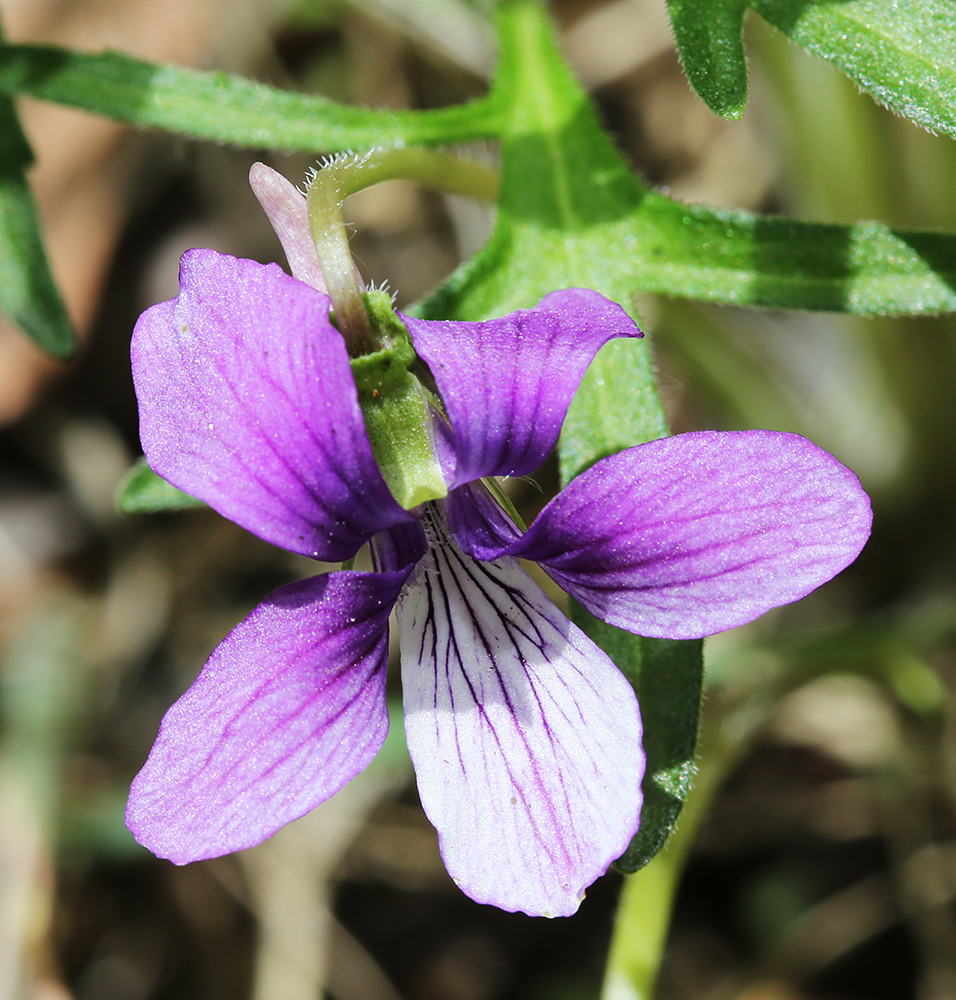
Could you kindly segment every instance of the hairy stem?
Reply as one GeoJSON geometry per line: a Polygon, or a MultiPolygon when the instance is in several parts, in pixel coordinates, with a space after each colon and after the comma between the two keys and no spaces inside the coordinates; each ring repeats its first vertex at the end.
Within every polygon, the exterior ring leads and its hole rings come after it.
{"type": "Polygon", "coordinates": [[[350,354],[356,356],[373,352],[377,347],[362,297],[362,288],[351,256],[342,210],[345,194],[340,172],[333,161],[317,172],[310,183],[307,198],[309,224],[337,324],[346,342],[350,354]]]}
{"type": "Polygon", "coordinates": [[[364,154],[345,154],[331,159],[318,170],[310,182],[307,199],[309,225],[337,323],[353,356],[371,353],[380,346],[376,341],[362,298],[363,288],[351,258],[342,207],[347,196],[381,181],[398,178],[414,180],[431,187],[494,201],[498,191],[498,173],[490,167],[449,154],[437,153],[423,149],[394,148],[374,150],[364,154]]]}

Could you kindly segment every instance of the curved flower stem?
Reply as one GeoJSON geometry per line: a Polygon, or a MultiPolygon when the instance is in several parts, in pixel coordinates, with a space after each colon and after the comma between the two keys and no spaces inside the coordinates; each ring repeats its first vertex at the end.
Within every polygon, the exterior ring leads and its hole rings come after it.
{"type": "Polygon", "coordinates": [[[338,157],[329,164],[340,172],[346,196],[384,180],[399,178],[416,181],[426,186],[447,192],[493,201],[497,199],[499,187],[499,175],[496,169],[488,165],[452,154],[437,152],[420,147],[412,148],[375,149],[365,154],[338,157]]]}
{"type": "Polygon", "coordinates": [[[351,257],[342,209],[346,193],[339,172],[332,161],[317,172],[311,180],[307,197],[309,225],[337,323],[351,355],[356,356],[373,352],[377,349],[362,296],[363,288],[351,257]]]}
{"type": "Polygon", "coordinates": [[[498,173],[492,168],[448,154],[437,153],[424,149],[393,148],[376,150],[363,154],[345,154],[332,158],[315,173],[310,182],[307,198],[309,225],[337,322],[352,356],[374,352],[378,347],[362,299],[363,288],[351,258],[342,209],[344,200],[347,196],[383,180],[399,178],[412,180],[447,191],[492,200],[496,199],[498,188],[498,173]]]}

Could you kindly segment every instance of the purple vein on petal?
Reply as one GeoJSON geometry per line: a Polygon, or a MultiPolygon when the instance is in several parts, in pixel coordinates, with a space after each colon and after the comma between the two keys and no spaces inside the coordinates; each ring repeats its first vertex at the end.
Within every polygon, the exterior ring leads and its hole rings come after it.
{"type": "MultiPolygon", "coordinates": [[[[546,792],[540,785],[540,774],[534,774],[536,788],[526,790],[518,781],[508,759],[507,750],[485,704],[486,692],[484,682],[480,694],[476,690],[474,680],[468,675],[463,656],[458,648],[455,631],[451,626],[451,605],[444,581],[449,579],[455,582],[461,605],[467,610],[475,633],[481,642],[489,661],[494,664],[494,651],[467,599],[466,590],[451,564],[448,553],[438,549],[434,555],[439,569],[437,581],[428,581],[429,599],[434,600],[434,586],[441,589],[450,633],[448,647],[454,647],[454,660],[468,689],[468,693],[493,741],[501,753],[502,761],[513,789],[521,801],[535,837],[554,862],[558,859],[553,846],[536,819],[530,800],[533,793],[545,798],[546,792]]],[[[490,671],[497,683],[496,688],[510,713],[516,716],[515,707],[497,668],[490,671]]],[[[458,738],[457,718],[454,713],[455,703],[450,681],[448,651],[446,647],[446,678],[455,726],[456,742],[461,757],[461,744],[458,738]]],[[[518,726],[517,733],[526,755],[533,759],[534,755],[524,731],[518,726]]],[[[553,824],[557,819],[557,809],[548,801],[548,814],[553,824]]],[[[565,864],[571,860],[561,841],[557,846],[565,864]]],[[[525,659],[516,645],[517,655],[522,667],[526,666],[525,659]]],[[[502,615],[501,621],[507,630],[508,621],[502,615]]],[[[478,584],[472,576],[471,582],[478,584]]]]}
{"type": "Polygon", "coordinates": [[[403,316],[417,351],[434,376],[450,420],[457,462],[453,487],[489,475],[525,475],[540,467],[556,442],[569,405],[583,375],[599,349],[614,337],[641,337],[640,332],[621,307],[590,290],[570,289],[547,294],[535,308],[484,322],[429,321],[403,316]]]}

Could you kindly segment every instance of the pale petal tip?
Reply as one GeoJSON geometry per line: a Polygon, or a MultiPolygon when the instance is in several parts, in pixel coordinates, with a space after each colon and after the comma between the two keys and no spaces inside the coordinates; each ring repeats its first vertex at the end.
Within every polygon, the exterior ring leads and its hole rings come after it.
{"type": "Polygon", "coordinates": [[[533,890],[528,894],[520,894],[516,897],[514,893],[499,894],[487,892],[484,886],[470,887],[465,880],[453,878],[455,885],[474,902],[484,905],[489,905],[506,912],[521,913],[533,917],[541,917],[550,919],[573,916],[579,909],[587,894],[587,889],[596,879],[591,880],[587,885],[578,890],[574,890],[568,885],[555,886],[552,892],[543,897],[533,890]]]}

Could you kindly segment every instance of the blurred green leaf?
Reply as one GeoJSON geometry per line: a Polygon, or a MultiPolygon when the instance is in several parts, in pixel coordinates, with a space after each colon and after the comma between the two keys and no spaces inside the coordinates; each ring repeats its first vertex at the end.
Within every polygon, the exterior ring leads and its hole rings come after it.
{"type": "MultiPolygon", "coordinates": [[[[630,307],[634,281],[633,256],[638,248],[627,230],[647,195],[598,123],[590,102],[568,71],[554,43],[549,24],[536,3],[517,1],[499,6],[501,64],[495,87],[511,101],[502,146],[502,187],[495,231],[486,247],[418,310],[419,315],[479,319],[535,304],[545,293],[561,287],[590,287],[630,307]]],[[[666,841],[689,789],[698,720],[702,666],[702,643],[650,641],[602,624],[578,609],[580,625],[605,648],[635,686],[640,700],[650,765],[643,784],[646,803],[640,831],[622,862],[631,871],[647,863],[666,841]]],[[[573,402],[560,442],[561,477],[565,482],[605,455],[668,433],[655,387],[649,346],[635,339],[605,346],[591,366],[573,402]]]]}
{"type": "Polygon", "coordinates": [[[58,831],[58,847],[65,855],[81,857],[88,853],[119,862],[147,857],[147,850],[137,842],[125,824],[125,811],[127,799],[127,788],[95,788],[78,801],[74,799],[66,801],[62,807],[58,831]]]}
{"type": "Polygon", "coordinates": [[[273,88],[236,75],[149,63],[117,52],[87,54],[49,46],[11,45],[0,47],[0,93],[23,94],[71,106],[144,127],[156,127],[192,137],[251,147],[284,150],[329,151],[401,144],[443,144],[494,136],[499,120],[497,102],[490,98],[434,111],[382,111],[345,105],[323,98],[273,88]]]}
{"type": "Polygon", "coordinates": [[[879,102],[928,129],[956,136],[956,15],[952,0],[921,0],[905,4],[894,0],[668,0],[668,8],[680,55],[690,81],[697,93],[716,113],[732,119],[742,115],[747,92],[747,70],[742,39],[743,18],[750,6],[797,44],[838,67],[879,102]]]}
{"type": "Polygon", "coordinates": [[[42,350],[60,360],[70,359],[78,347],[76,334],[51,273],[44,249],[39,223],[26,172],[33,162],[32,152],[20,126],[12,100],[0,96],[0,310],[17,323],[42,350]]]}
{"type": "Polygon", "coordinates": [[[155,473],[147,464],[144,458],[140,458],[130,469],[118,487],[116,493],[116,506],[121,513],[130,514],[171,512],[207,506],[203,502],[179,490],[155,473]]]}
{"type": "Polygon", "coordinates": [[[747,91],[747,65],[742,36],[744,15],[749,5],[748,0],[667,0],[668,11],[684,70],[698,95],[718,114],[731,119],[738,119],[743,113],[747,91]]]}
{"type": "Polygon", "coordinates": [[[901,3],[897,0],[750,0],[755,10],[794,42],[835,65],[881,103],[926,128],[956,137],[956,8],[951,0],[921,0],[901,3]]]}
{"type": "Polygon", "coordinates": [[[802,683],[807,678],[829,673],[857,673],[881,680],[900,702],[926,722],[944,718],[949,698],[946,688],[930,661],[933,651],[952,642],[956,633],[956,607],[950,599],[931,603],[918,604],[872,620],[857,621],[775,639],[762,644],[786,665],[784,676],[787,684],[802,683]]]}
{"type": "Polygon", "coordinates": [[[0,773],[12,769],[28,790],[32,809],[44,825],[52,826],[60,807],[60,773],[71,737],[83,712],[86,691],[81,659],[85,622],[80,602],[56,593],[32,609],[17,625],[5,644],[0,666],[0,773]]]}

